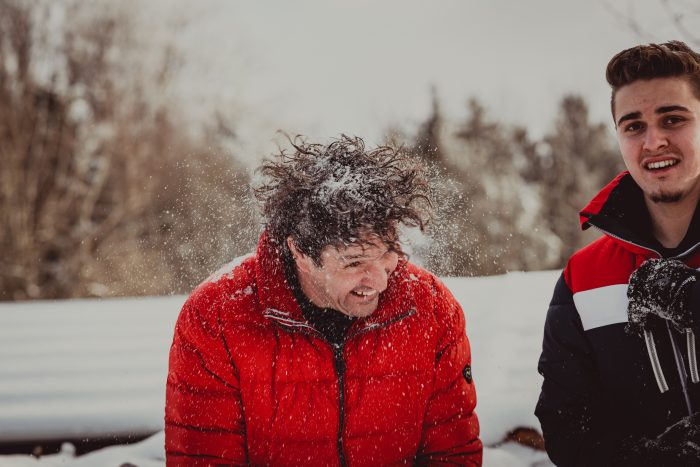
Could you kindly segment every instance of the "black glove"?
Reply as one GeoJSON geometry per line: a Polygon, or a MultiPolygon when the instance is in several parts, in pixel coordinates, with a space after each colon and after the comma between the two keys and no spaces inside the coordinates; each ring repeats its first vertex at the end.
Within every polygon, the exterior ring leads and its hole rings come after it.
{"type": "Polygon", "coordinates": [[[628,439],[621,444],[619,454],[615,456],[610,465],[643,467],[648,466],[660,467],[665,466],[700,466],[700,411],[691,415],[686,417],[669,427],[662,433],[655,438],[628,439]]]}
{"type": "Polygon", "coordinates": [[[667,259],[650,259],[645,262],[630,276],[627,294],[629,299],[628,312],[628,324],[626,328],[628,333],[642,335],[644,329],[648,329],[655,317],[662,318],[671,322],[678,330],[682,331],[693,324],[690,304],[693,286],[700,273],[677,260],[667,259]]]}

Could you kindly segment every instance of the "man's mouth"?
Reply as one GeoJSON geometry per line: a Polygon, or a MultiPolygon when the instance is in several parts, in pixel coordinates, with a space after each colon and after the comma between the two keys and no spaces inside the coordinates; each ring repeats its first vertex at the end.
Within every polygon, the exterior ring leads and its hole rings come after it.
{"type": "Polygon", "coordinates": [[[664,169],[675,165],[679,163],[679,161],[674,159],[668,159],[666,160],[656,161],[645,164],[645,168],[652,171],[664,169]]]}
{"type": "Polygon", "coordinates": [[[353,290],[352,293],[353,294],[360,297],[365,298],[370,298],[374,296],[378,293],[376,290],[353,290]]]}

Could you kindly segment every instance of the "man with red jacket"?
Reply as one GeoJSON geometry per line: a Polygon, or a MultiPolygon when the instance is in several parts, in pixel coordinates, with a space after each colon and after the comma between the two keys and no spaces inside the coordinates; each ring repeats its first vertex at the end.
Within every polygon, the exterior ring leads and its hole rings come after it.
{"type": "Polygon", "coordinates": [[[556,287],[547,315],[539,371],[545,377],[536,411],[541,423],[549,457],[559,466],[681,466],[700,465],[700,393],[695,337],[700,328],[700,207],[700,56],[680,41],[648,45],[621,51],[607,66],[607,79],[612,88],[612,113],[622,156],[628,170],[613,180],[581,212],[581,226],[599,229],[603,236],[571,257],[556,287]]]}
{"type": "Polygon", "coordinates": [[[362,139],[344,137],[327,145],[308,144],[299,138],[292,142],[293,151],[282,151],[275,160],[265,162],[261,169],[265,181],[255,189],[267,221],[255,254],[225,275],[202,284],[190,295],[179,316],[171,349],[166,399],[166,453],[168,465],[338,465],[441,464],[481,465],[482,454],[469,349],[463,312],[453,296],[435,276],[408,262],[398,242],[398,224],[423,228],[430,214],[429,188],[413,159],[387,146],[366,151],[362,139]]]}

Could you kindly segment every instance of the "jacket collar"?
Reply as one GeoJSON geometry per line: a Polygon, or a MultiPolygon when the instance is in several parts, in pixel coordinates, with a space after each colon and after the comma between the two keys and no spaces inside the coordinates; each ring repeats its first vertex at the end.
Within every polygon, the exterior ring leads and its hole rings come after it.
{"type": "MultiPolygon", "coordinates": [[[[316,330],[305,320],[300,306],[296,299],[285,274],[284,256],[283,248],[269,236],[266,231],[260,237],[256,257],[256,277],[258,297],[264,314],[268,319],[273,319],[283,326],[289,328],[316,330]]],[[[360,319],[353,324],[350,333],[362,332],[379,327],[384,327],[414,313],[416,308],[415,297],[413,291],[414,281],[409,271],[409,266],[406,260],[400,260],[396,270],[390,276],[387,289],[380,295],[378,307],[369,317],[360,319]]]]}
{"type": "MultiPolygon", "coordinates": [[[[579,214],[581,226],[583,230],[593,226],[616,241],[622,243],[627,249],[639,254],[649,255],[650,253],[661,256],[658,242],[653,238],[648,227],[650,222],[648,211],[644,202],[643,193],[628,171],[621,173],[600,191],[579,214]]],[[[697,250],[700,245],[700,239],[695,240],[679,256],[683,256],[697,250]]],[[[700,224],[700,209],[696,208],[695,214],[690,227],[689,233],[700,224]]]]}

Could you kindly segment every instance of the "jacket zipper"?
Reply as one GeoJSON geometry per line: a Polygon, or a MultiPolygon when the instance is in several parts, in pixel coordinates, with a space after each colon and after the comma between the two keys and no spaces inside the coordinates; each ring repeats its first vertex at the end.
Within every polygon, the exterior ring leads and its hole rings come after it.
{"type": "Polygon", "coordinates": [[[343,355],[344,343],[338,344],[331,344],[334,353],[335,365],[338,381],[339,407],[339,415],[338,432],[337,445],[340,467],[344,467],[347,465],[345,457],[343,436],[344,422],[345,375],[346,368],[343,355]]]}
{"type": "MultiPolygon", "coordinates": [[[[383,329],[415,314],[417,311],[413,308],[407,312],[393,319],[379,325],[371,325],[361,329],[350,335],[340,344],[334,344],[325,340],[321,333],[311,326],[305,324],[291,319],[280,319],[276,314],[270,313],[264,314],[268,319],[272,319],[290,331],[317,337],[329,344],[333,352],[336,372],[338,380],[339,404],[339,417],[337,445],[340,467],[347,467],[347,461],[345,457],[343,434],[344,423],[345,379],[346,367],[343,352],[345,343],[352,338],[364,333],[376,330],[383,329]],[[311,332],[302,328],[309,328],[311,332]]],[[[267,310],[279,313],[277,310],[267,310]]]]}
{"type": "Polygon", "coordinates": [[[663,256],[659,252],[653,249],[630,241],[619,236],[613,234],[606,230],[605,230],[590,222],[589,221],[589,225],[590,225],[600,232],[609,236],[616,239],[628,244],[639,247],[654,253],[661,258],[663,256]]]}
{"type": "MultiPolygon", "coordinates": [[[[652,252],[656,254],[661,258],[663,257],[660,252],[646,246],[641,245],[630,241],[619,236],[615,235],[610,232],[599,227],[593,223],[589,221],[589,225],[593,227],[600,232],[625,243],[645,249],[652,252]]],[[[700,246],[700,243],[697,243],[684,252],[672,257],[667,259],[678,259],[683,257],[691,253],[700,246]]]]}
{"type": "Polygon", "coordinates": [[[415,314],[416,310],[411,308],[408,312],[380,325],[374,326],[368,326],[350,335],[340,344],[330,344],[333,350],[338,381],[339,403],[339,418],[337,448],[339,456],[339,460],[341,467],[345,467],[347,463],[345,456],[343,434],[345,413],[344,412],[345,386],[345,377],[346,367],[343,352],[345,344],[348,340],[358,335],[371,331],[385,328],[415,314]]]}

